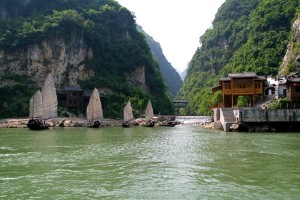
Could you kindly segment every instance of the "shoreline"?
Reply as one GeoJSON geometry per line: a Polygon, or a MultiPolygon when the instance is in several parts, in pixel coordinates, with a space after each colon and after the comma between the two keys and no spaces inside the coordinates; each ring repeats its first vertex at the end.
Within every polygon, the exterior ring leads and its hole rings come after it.
{"type": "MultiPolygon", "coordinates": [[[[45,120],[45,123],[49,125],[49,127],[87,127],[88,122],[86,118],[74,117],[60,117],[56,118],[50,119],[45,120]]],[[[0,119],[0,128],[27,128],[27,124],[29,119],[31,119],[29,117],[25,117],[23,118],[8,118],[0,119]]],[[[214,129],[213,123],[207,120],[195,121],[176,119],[177,123],[183,125],[194,125],[207,129],[214,129]]],[[[109,119],[105,118],[101,120],[101,127],[117,127],[122,126],[123,122],[124,122],[123,119],[109,119]]],[[[131,121],[135,124],[140,124],[144,122],[145,122],[145,118],[137,118],[131,121]]],[[[171,120],[167,118],[162,118],[164,119],[154,120],[157,122],[155,123],[162,122],[165,120],[171,120]]]]}
{"type": "MultiPolygon", "coordinates": [[[[50,126],[48,127],[86,127],[87,125],[87,119],[83,118],[77,118],[71,117],[73,118],[67,118],[69,117],[63,118],[59,117],[59,118],[48,119],[44,122],[50,126]]],[[[27,123],[30,118],[9,118],[5,119],[0,119],[0,128],[27,128],[27,123]]],[[[104,119],[102,120],[101,121],[101,126],[106,127],[122,126],[123,120],[113,119],[104,119]]]]}

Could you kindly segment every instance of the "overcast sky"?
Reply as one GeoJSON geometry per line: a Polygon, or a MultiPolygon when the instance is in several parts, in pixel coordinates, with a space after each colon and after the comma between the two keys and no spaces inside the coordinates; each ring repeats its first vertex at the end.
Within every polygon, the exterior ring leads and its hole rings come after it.
{"type": "Polygon", "coordinates": [[[117,0],[120,4],[128,9],[135,14],[136,18],[137,24],[141,25],[146,33],[153,37],[155,41],[159,42],[163,50],[165,56],[175,69],[180,72],[184,71],[195,52],[196,49],[199,45],[199,37],[204,34],[205,31],[213,25],[211,24],[218,9],[226,0],[210,0],[206,1],[202,0],[129,0],[117,0]]]}

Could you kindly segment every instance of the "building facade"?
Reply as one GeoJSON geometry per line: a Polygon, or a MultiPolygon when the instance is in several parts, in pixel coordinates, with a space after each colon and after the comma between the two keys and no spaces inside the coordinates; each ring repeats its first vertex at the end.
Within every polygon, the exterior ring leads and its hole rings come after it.
{"type": "Polygon", "coordinates": [[[228,77],[224,77],[219,79],[219,86],[212,88],[213,92],[221,91],[222,95],[222,100],[221,107],[233,107],[237,105],[237,101],[239,96],[246,96],[250,97],[250,101],[251,101],[249,106],[253,105],[259,101],[263,99],[262,98],[264,94],[264,84],[266,80],[266,78],[262,76],[258,76],[256,73],[250,72],[248,73],[232,73],[228,74],[228,77]]]}

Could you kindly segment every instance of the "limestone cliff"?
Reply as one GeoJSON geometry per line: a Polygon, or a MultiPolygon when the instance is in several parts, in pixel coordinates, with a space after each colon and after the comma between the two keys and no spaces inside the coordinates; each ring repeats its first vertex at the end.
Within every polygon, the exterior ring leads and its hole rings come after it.
{"type": "Polygon", "coordinates": [[[164,113],[173,113],[173,106],[166,93],[166,89],[157,64],[154,60],[143,34],[137,31],[134,17],[130,11],[123,7],[115,1],[107,0],[53,0],[49,1],[41,0],[28,1],[24,0],[0,0],[0,117],[28,116],[28,101],[37,89],[40,89],[48,73],[52,73],[57,89],[62,89],[66,86],[80,85],[85,91],[91,90],[95,87],[105,92],[106,101],[103,109],[105,117],[122,117],[122,111],[123,103],[131,97],[139,102],[134,109],[140,114],[139,110],[144,110],[145,105],[150,98],[157,112],[164,113]]]}
{"type": "Polygon", "coordinates": [[[53,75],[57,87],[65,85],[76,85],[78,80],[85,80],[94,75],[93,71],[85,67],[85,61],[93,59],[93,50],[87,46],[82,33],[72,33],[70,38],[67,42],[65,39],[58,37],[50,38],[46,39],[39,43],[34,44],[12,51],[6,51],[4,50],[0,51],[0,70],[3,72],[13,72],[17,74],[24,75],[24,74],[32,78],[34,80],[40,88],[46,77],[49,72],[53,75]]]}
{"type": "Polygon", "coordinates": [[[287,46],[287,50],[282,63],[279,70],[279,76],[283,76],[293,72],[299,71],[300,69],[300,23],[300,15],[298,15],[298,17],[295,21],[292,28],[293,34],[293,36],[291,40],[287,46]]]}

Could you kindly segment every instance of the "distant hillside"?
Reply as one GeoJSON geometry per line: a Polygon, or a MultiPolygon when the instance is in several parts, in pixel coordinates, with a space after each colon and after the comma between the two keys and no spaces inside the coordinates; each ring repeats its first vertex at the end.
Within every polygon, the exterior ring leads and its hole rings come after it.
{"type": "MultiPolygon", "coordinates": [[[[189,66],[184,84],[179,93],[179,97],[189,100],[189,105],[188,112],[191,114],[206,115],[210,115],[210,104],[211,92],[210,88],[218,83],[218,78],[232,72],[243,72],[252,71],[262,75],[277,75],[282,61],[286,51],[287,46],[292,34],[292,26],[299,12],[300,4],[300,0],[227,0],[219,9],[213,22],[213,27],[209,29],[200,37],[201,45],[197,50],[192,59],[189,66]]],[[[289,69],[284,72],[289,74],[289,69]]]]}
{"type": "Polygon", "coordinates": [[[146,40],[150,47],[152,53],[157,61],[164,80],[166,84],[168,90],[171,95],[171,96],[175,97],[177,94],[183,83],[179,74],[178,73],[171,64],[166,58],[159,43],[157,42],[149,35],[143,30],[141,26],[138,26],[138,30],[143,33],[146,37],[146,40]]]}
{"type": "Polygon", "coordinates": [[[170,114],[174,112],[171,100],[168,96],[159,67],[153,57],[143,34],[137,31],[134,16],[126,9],[113,0],[0,0],[0,7],[0,117],[9,117],[28,116],[28,107],[30,96],[34,94],[35,90],[40,89],[43,82],[49,72],[53,75],[57,89],[62,89],[66,86],[80,85],[84,90],[91,90],[96,86],[106,98],[104,117],[122,117],[123,104],[130,98],[132,102],[135,116],[143,115],[147,102],[151,99],[155,113],[170,114]]]}

